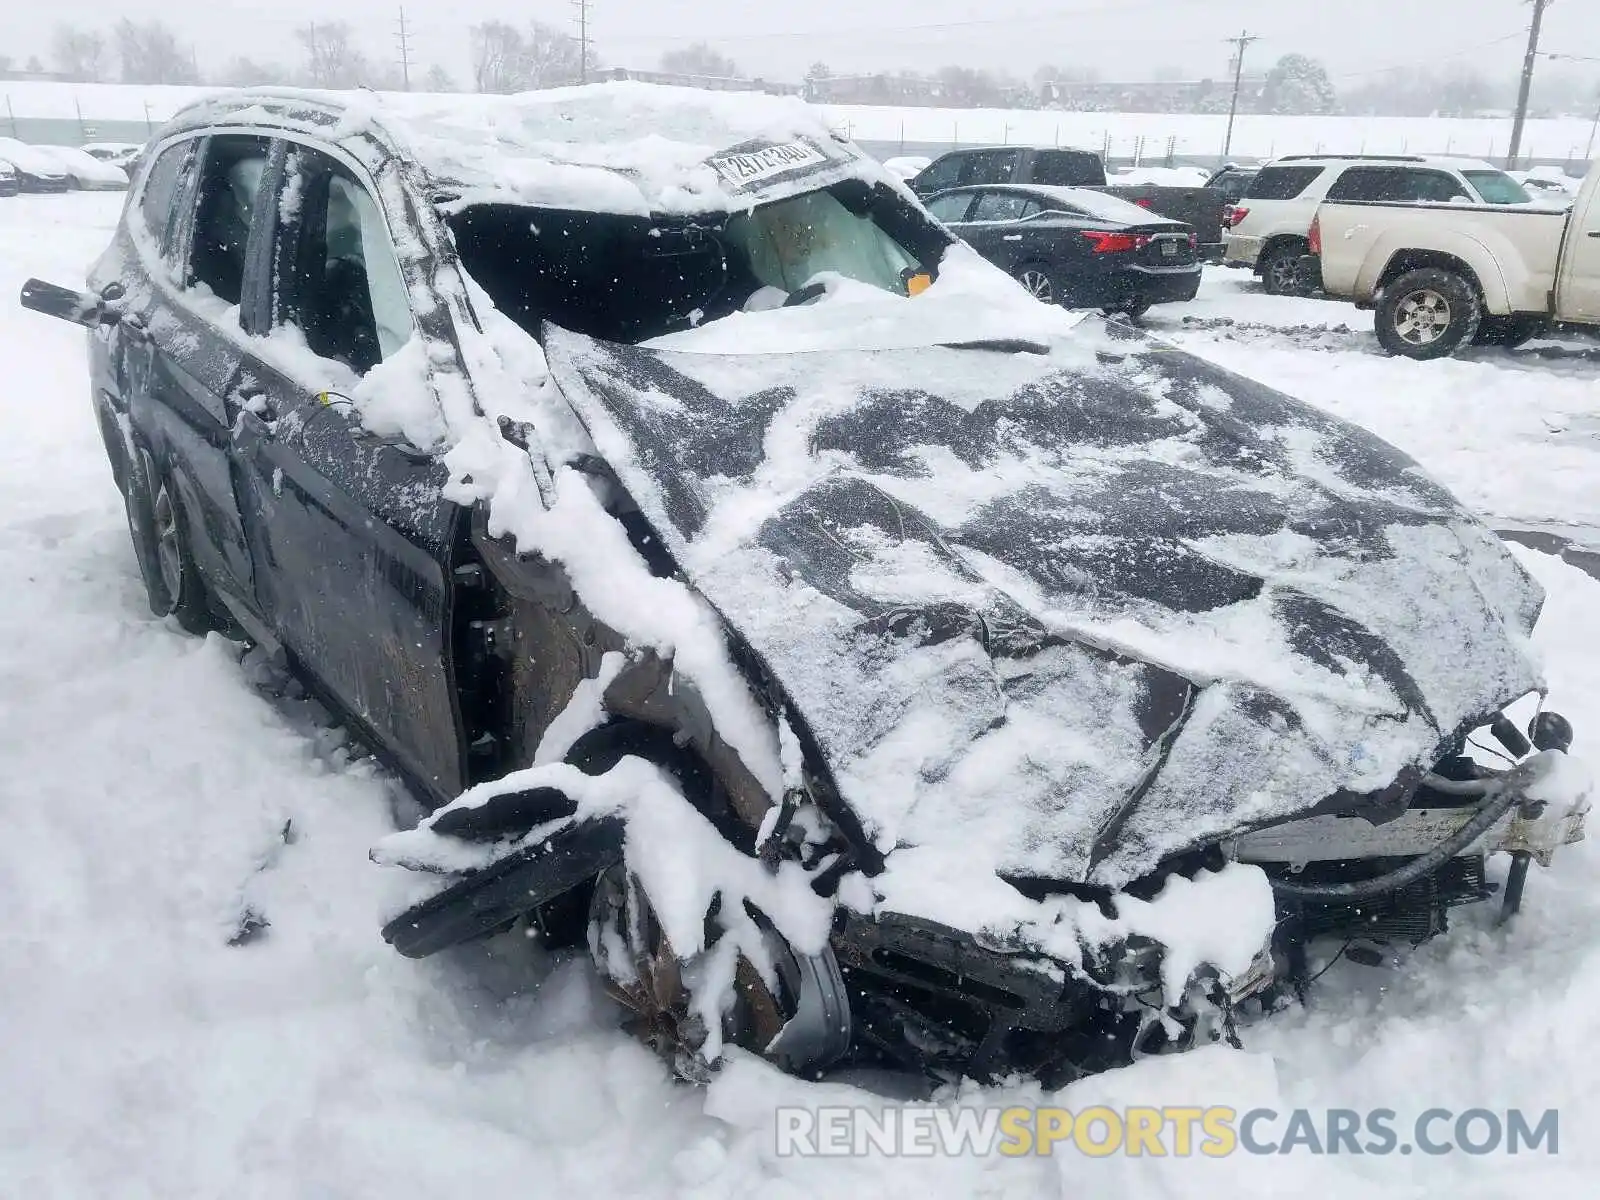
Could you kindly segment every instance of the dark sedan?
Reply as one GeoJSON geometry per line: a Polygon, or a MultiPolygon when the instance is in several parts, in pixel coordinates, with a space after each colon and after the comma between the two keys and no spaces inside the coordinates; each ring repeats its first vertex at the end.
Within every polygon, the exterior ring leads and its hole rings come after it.
{"type": "Polygon", "coordinates": [[[1071,307],[1095,307],[1139,317],[1153,304],[1191,300],[1197,294],[1201,273],[1196,234],[1189,225],[1157,217],[1135,205],[1091,190],[1062,187],[982,186],[948,190],[927,201],[928,209],[983,256],[1012,275],[1038,299],[1071,307]]]}

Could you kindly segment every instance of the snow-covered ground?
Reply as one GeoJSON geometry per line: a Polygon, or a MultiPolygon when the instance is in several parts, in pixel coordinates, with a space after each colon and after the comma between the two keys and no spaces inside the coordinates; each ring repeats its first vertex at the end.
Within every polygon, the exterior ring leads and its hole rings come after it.
{"type": "MultiPolygon", "coordinates": [[[[775,1155],[774,1107],[873,1101],[846,1084],[806,1085],[737,1059],[705,1093],[675,1085],[645,1051],[617,1032],[582,962],[555,963],[536,990],[516,992],[522,973],[479,952],[418,964],[398,958],[378,937],[379,918],[403,883],[367,862],[368,848],[392,827],[393,795],[371,769],[344,766],[254,689],[226,642],[194,640],[147,615],[118,501],[86,401],[81,332],[19,310],[12,299],[26,275],[76,282],[115,222],[119,196],[0,199],[0,548],[10,579],[0,598],[0,912],[0,1195],[34,1197],[687,1195],[712,1198],[831,1196],[1344,1197],[1588,1197],[1594,1194],[1600,1023],[1600,845],[1580,845],[1531,878],[1524,915],[1498,930],[1489,911],[1461,913],[1452,934],[1412,953],[1400,971],[1338,963],[1319,982],[1312,1007],[1244,1030],[1245,1046],[1153,1061],[1069,1088],[1053,1102],[1395,1109],[1406,1118],[1428,1108],[1560,1109],[1560,1154],[1266,1158],[794,1159],[775,1155]],[[272,922],[262,937],[237,948],[226,944],[247,908],[272,922]]],[[[1485,350],[1455,363],[1412,364],[1377,355],[1367,318],[1342,305],[1261,297],[1246,276],[1215,270],[1196,304],[1156,310],[1150,321],[1187,347],[1373,426],[1494,517],[1600,526],[1600,361],[1485,350]]],[[[1600,726],[1600,648],[1592,637],[1600,585],[1551,556],[1522,553],[1551,595],[1537,639],[1548,650],[1553,704],[1575,720],[1581,749],[1600,726]]],[[[1037,1102],[1034,1088],[970,1089],[964,1103],[1037,1102]]]]}

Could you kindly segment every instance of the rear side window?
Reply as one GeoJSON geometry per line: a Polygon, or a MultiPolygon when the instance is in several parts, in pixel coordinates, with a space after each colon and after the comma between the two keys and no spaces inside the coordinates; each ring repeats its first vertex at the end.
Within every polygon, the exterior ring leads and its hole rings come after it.
{"type": "Polygon", "coordinates": [[[977,222],[1003,222],[1020,220],[1042,211],[1042,206],[1035,200],[1027,196],[1013,193],[988,192],[981,194],[970,220],[977,222]]]}
{"type": "Polygon", "coordinates": [[[268,138],[242,135],[219,135],[209,138],[201,171],[190,256],[188,282],[194,286],[203,285],[228,304],[237,305],[241,301],[248,241],[270,149],[268,138]]]}
{"type": "Polygon", "coordinates": [[[1021,156],[1021,150],[999,150],[973,153],[965,156],[959,180],[960,184],[997,184],[1011,182],[1017,171],[1021,156]]]}
{"type": "Polygon", "coordinates": [[[1056,186],[1103,186],[1106,182],[1106,175],[1100,159],[1095,155],[1087,152],[1050,150],[1037,153],[1034,160],[1032,182],[1039,185],[1056,186]]]}
{"type": "Polygon", "coordinates": [[[1503,172],[1496,170],[1467,170],[1462,173],[1477,191],[1484,202],[1493,205],[1514,205],[1531,203],[1532,198],[1522,185],[1503,172]]]}
{"type": "Polygon", "coordinates": [[[182,179],[194,147],[193,140],[185,140],[169,147],[156,159],[146,177],[140,199],[139,211],[146,230],[160,253],[167,253],[182,179]]]}
{"type": "Polygon", "coordinates": [[[973,199],[973,194],[967,191],[938,197],[928,203],[929,212],[937,219],[946,223],[963,222],[973,199]]]}
{"type": "Polygon", "coordinates": [[[967,155],[952,154],[941,157],[928,166],[915,180],[916,188],[924,193],[943,190],[957,185],[962,164],[967,155]]]}
{"type": "Polygon", "coordinates": [[[1244,193],[1246,198],[1266,200],[1290,200],[1298,197],[1321,175],[1325,168],[1318,166],[1271,166],[1260,169],[1244,193]]]}
{"type": "Polygon", "coordinates": [[[1412,168],[1380,167],[1352,167],[1344,172],[1330,187],[1327,199],[1336,202],[1445,203],[1458,198],[1468,198],[1465,188],[1452,176],[1442,171],[1412,168]]]}

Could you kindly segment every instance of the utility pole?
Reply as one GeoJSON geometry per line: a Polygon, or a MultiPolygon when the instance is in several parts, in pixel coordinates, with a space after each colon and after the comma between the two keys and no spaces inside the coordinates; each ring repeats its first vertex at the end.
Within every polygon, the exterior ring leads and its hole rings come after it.
{"type": "Polygon", "coordinates": [[[589,0],[573,0],[573,6],[575,11],[580,54],[579,73],[579,83],[587,83],[590,60],[590,40],[588,30],[588,18],[589,0]]]}
{"type": "Polygon", "coordinates": [[[1597,104],[1596,114],[1592,125],[1584,160],[1593,162],[1597,133],[1600,133],[1600,103],[1597,104]]]}
{"type": "Polygon", "coordinates": [[[1539,52],[1538,48],[1544,11],[1552,0],[1532,0],[1534,7],[1528,44],[1523,67],[1507,162],[1507,169],[1513,169],[1517,166],[1529,103],[1532,79],[1539,52]]]}
{"type": "Polygon", "coordinates": [[[1250,35],[1243,30],[1239,36],[1225,40],[1236,47],[1234,79],[1224,146],[1222,152],[1223,165],[1225,165],[1231,150],[1231,141],[1234,127],[1242,81],[1242,71],[1245,52],[1249,45],[1262,39],[1258,36],[1250,35]]]}
{"type": "Polygon", "coordinates": [[[397,28],[395,36],[399,53],[399,59],[402,71],[403,89],[409,93],[410,88],[409,73],[410,62],[409,45],[409,34],[404,6],[398,8],[397,28]]]}

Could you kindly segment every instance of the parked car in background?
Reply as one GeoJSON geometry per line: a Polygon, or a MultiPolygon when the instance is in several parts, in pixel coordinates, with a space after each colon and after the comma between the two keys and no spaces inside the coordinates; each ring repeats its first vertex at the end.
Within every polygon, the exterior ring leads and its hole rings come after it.
{"type": "Polygon", "coordinates": [[[125,190],[129,185],[129,176],[124,168],[94,157],[80,148],[52,145],[41,145],[34,148],[58,164],[67,177],[69,187],[78,190],[125,190]]]}
{"type": "Polygon", "coordinates": [[[55,193],[68,191],[71,186],[67,172],[54,158],[37,148],[10,137],[0,137],[0,158],[12,165],[16,172],[20,191],[32,193],[55,193]]]}
{"type": "Polygon", "coordinates": [[[1231,204],[1240,200],[1260,168],[1240,166],[1230,163],[1212,174],[1205,186],[1220,192],[1227,203],[1231,204]]]}
{"type": "Polygon", "coordinates": [[[897,156],[888,158],[883,161],[884,168],[903,180],[908,180],[912,179],[927,167],[931,161],[928,157],[917,155],[911,156],[897,156]]]}
{"type": "Polygon", "coordinates": [[[1093,307],[1140,317],[1152,304],[1192,300],[1197,292],[1202,272],[1194,230],[1186,224],[1157,217],[1136,205],[1095,190],[1061,187],[990,186],[951,189],[926,200],[928,210],[989,260],[1021,282],[1038,300],[1070,307],[1093,307]]]}
{"type": "Polygon", "coordinates": [[[15,167],[7,161],[0,159],[0,197],[9,197],[17,195],[20,189],[18,174],[15,167]]]}
{"type": "Polygon", "coordinates": [[[1110,182],[1100,155],[1080,149],[1008,146],[955,150],[939,157],[910,182],[914,190],[924,198],[957,186],[1014,184],[1091,188],[1133,203],[1154,215],[1183,222],[1195,230],[1203,256],[1221,256],[1224,201],[1218,192],[1202,186],[1166,186],[1152,183],[1116,184],[1110,182]]]}
{"type": "Polygon", "coordinates": [[[1386,200],[1326,201],[1318,208],[1309,243],[1328,294],[1375,309],[1375,331],[1381,345],[1391,353],[1418,359],[1440,358],[1476,341],[1515,345],[1556,322],[1600,328],[1600,167],[1592,168],[1569,213],[1538,206],[1476,205],[1423,206],[1386,200]]]}
{"type": "Polygon", "coordinates": [[[1426,204],[1530,205],[1533,199],[1512,177],[1488,163],[1472,159],[1429,156],[1326,156],[1298,155],[1279,158],[1261,168],[1229,213],[1224,260],[1228,265],[1254,270],[1270,295],[1311,295],[1321,286],[1307,252],[1310,226],[1323,200],[1426,204]]]}
{"type": "Polygon", "coordinates": [[[131,173],[144,152],[144,145],[135,143],[93,142],[84,144],[80,149],[95,158],[121,168],[131,173]]]}

